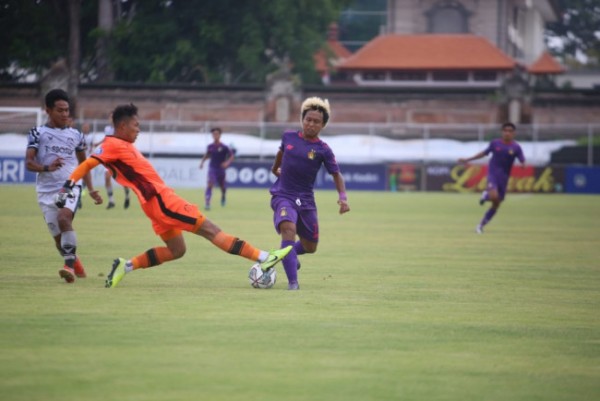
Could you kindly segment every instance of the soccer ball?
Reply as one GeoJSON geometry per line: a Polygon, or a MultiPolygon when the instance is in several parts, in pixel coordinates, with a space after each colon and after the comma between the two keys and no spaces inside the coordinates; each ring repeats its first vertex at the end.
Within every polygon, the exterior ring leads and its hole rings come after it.
{"type": "Polygon", "coordinates": [[[259,263],[256,263],[250,268],[248,276],[251,286],[255,288],[264,289],[268,289],[273,287],[276,281],[276,269],[272,268],[265,272],[263,272],[259,263]]]}

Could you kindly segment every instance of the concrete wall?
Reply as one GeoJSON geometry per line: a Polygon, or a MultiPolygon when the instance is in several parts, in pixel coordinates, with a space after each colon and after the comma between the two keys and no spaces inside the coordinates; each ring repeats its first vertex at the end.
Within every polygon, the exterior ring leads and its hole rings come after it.
{"type": "MultiPolygon", "coordinates": [[[[332,105],[332,121],[339,123],[455,123],[492,124],[502,122],[506,117],[503,111],[505,107],[497,102],[500,97],[493,91],[464,88],[449,90],[416,89],[309,87],[301,88],[299,100],[292,101],[289,122],[295,124],[299,123],[299,111],[301,100],[310,96],[318,96],[329,99],[332,105]]],[[[76,115],[78,119],[106,119],[115,105],[132,102],[139,106],[141,119],[160,121],[236,121],[245,122],[274,121],[273,102],[269,100],[263,87],[167,87],[81,85],[80,89],[76,115]]],[[[600,123],[600,91],[574,90],[541,93],[532,97],[531,105],[524,108],[531,114],[529,122],[542,123],[600,123]]],[[[35,85],[0,86],[0,107],[43,107],[41,88],[35,85]]]]}

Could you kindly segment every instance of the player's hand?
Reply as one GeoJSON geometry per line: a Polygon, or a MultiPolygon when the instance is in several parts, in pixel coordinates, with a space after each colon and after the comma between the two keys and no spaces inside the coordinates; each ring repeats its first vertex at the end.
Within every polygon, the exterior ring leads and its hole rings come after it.
{"type": "Polygon", "coordinates": [[[459,158],[458,161],[459,164],[463,164],[467,163],[466,159],[462,158],[459,158]]]}
{"type": "Polygon", "coordinates": [[[59,208],[63,208],[65,205],[68,199],[73,199],[75,196],[72,190],[73,189],[61,188],[59,192],[55,195],[54,202],[55,200],[55,205],[59,208]]]}
{"type": "Polygon", "coordinates": [[[98,190],[88,192],[96,205],[99,205],[103,203],[103,199],[98,190]]]}
{"type": "Polygon", "coordinates": [[[339,199],[337,202],[340,207],[339,210],[339,214],[343,214],[350,211],[350,208],[346,200],[339,199]]]}
{"type": "Polygon", "coordinates": [[[48,165],[48,171],[55,171],[59,169],[64,165],[64,161],[62,158],[58,157],[48,165]]]}
{"type": "Polygon", "coordinates": [[[68,199],[72,199],[76,197],[75,196],[72,190],[73,186],[73,182],[70,180],[68,180],[54,197],[54,201],[56,206],[60,208],[64,207],[68,199]]]}

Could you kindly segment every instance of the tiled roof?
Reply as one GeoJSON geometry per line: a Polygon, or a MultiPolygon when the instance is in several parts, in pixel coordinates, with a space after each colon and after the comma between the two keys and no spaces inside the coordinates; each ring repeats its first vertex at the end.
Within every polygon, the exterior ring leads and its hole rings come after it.
{"type": "Polygon", "coordinates": [[[562,67],[548,52],[544,51],[536,61],[528,67],[528,71],[532,74],[560,74],[565,72],[565,68],[562,67]]]}
{"type": "Polygon", "coordinates": [[[335,64],[344,60],[351,56],[351,52],[337,40],[328,40],[326,43],[326,48],[320,49],[314,56],[315,67],[318,73],[323,73],[328,72],[331,68],[331,64],[335,64]],[[330,59],[328,62],[328,58],[330,59]]]}
{"type": "Polygon", "coordinates": [[[497,48],[485,38],[469,34],[438,34],[406,35],[391,34],[378,36],[337,67],[341,70],[409,70],[424,69],[437,70],[446,69],[495,70],[512,70],[516,62],[497,48]]]}

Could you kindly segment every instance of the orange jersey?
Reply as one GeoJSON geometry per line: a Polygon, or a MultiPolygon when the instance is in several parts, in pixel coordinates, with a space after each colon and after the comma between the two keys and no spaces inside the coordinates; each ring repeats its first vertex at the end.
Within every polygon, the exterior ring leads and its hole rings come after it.
{"type": "Polygon", "coordinates": [[[134,145],[134,144],[113,136],[107,136],[100,146],[98,147],[90,157],[95,158],[105,165],[112,173],[114,179],[121,185],[132,189],[138,197],[142,205],[163,191],[167,186],[151,164],[134,145]]]}

